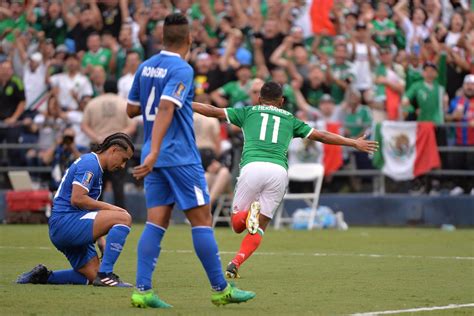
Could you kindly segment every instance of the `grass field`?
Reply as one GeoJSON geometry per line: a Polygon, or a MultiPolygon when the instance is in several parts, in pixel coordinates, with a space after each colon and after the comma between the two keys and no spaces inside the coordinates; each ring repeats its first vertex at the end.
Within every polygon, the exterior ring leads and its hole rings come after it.
{"type": "MultiPolygon", "coordinates": [[[[108,289],[80,286],[18,285],[12,283],[18,275],[40,262],[53,269],[68,268],[67,261],[48,240],[47,226],[12,226],[0,225],[0,315],[73,315],[144,315],[160,313],[171,315],[209,315],[213,314],[248,315],[346,315],[355,313],[474,303],[474,230],[461,230],[447,232],[436,229],[400,229],[352,228],[348,231],[268,231],[258,254],[253,256],[241,269],[242,278],[237,283],[241,288],[254,290],[257,294],[256,299],[245,304],[216,308],[210,302],[210,290],[204,273],[193,251],[189,227],[174,226],[169,229],[163,243],[163,248],[153,282],[161,297],[175,306],[170,310],[139,310],[131,308],[129,300],[131,289],[108,289]]],[[[135,224],[115,271],[126,281],[134,282],[137,240],[144,226],[135,224]]],[[[232,233],[230,229],[221,228],[216,231],[223,264],[228,262],[240,244],[241,236],[232,233]]],[[[474,315],[474,307],[415,313],[419,315],[474,315]]]]}

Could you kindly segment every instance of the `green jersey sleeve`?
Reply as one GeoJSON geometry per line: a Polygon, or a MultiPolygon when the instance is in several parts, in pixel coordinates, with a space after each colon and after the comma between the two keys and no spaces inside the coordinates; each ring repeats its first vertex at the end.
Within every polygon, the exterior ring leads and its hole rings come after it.
{"type": "Polygon", "coordinates": [[[413,104],[418,88],[419,90],[419,86],[418,84],[414,84],[410,86],[410,88],[405,93],[404,98],[408,99],[410,101],[411,105],[403,110],[406,112],[407,112],[411,113],[414,112],[415,108],[414,110],[413,104]]]}
{"type": "Polygon", "coordinates": [[[245,107],[243,108],[226,108],[224,109],[228,123],[233,124],[239,127],[243,126],[246,114],[246,109],[245,107]]]}
{"type": "Polygon", "coordinates": [[[305,138],[306,138],[309,136],[313,129],[308,125],[302,121],[298,119],[295,118],[294,120],[293,127],[293,133],[294,137],[305,138]]]}
{"type": "Polygon", "coordinates": [[[411,102],[413,102],[414,98],[419,87],[417,87],[419,86],[415,84],[411,86],[405,94],[404,97],[410,101],[411,102]]]}

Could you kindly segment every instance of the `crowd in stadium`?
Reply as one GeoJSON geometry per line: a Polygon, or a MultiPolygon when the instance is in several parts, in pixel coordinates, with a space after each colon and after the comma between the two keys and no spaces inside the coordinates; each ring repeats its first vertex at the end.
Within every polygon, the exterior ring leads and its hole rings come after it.
{"type": "MultiPolygon", "coordinates": [[[[141,121],[126,116],[127,97],[139,64],[162,49],[163,20],[168,13],[180,11],[188,16],[194,41],[188,58],[195,74],[195,100],[221,107],[241,107],[258,103],[259,89],[270,78],[282,85],[285,98],[285,109],[316,126],[335,124],[342,135],[358,137],[370,131],[373,123],[389,120],[414,120],[435,122],[438,146],[474,146],[474,13],[468,0],[392,0],[368,1],[346,0],[295,1],[263,0],[174,0],[86,0],[42,1],[2,0],[0,10],[0,142],[32,144],[32,148],[1,150],[2,165],[12,166],[52,166],[52,187],[58,184],[65,170],[80,154],[88,151],[114,132],[124,132],[134,137],[137,144],[142,141],[141,121]],[[458,127],[443,127],[444,122],[462,122],[458,127]]],[[[211,202],[215,200],[237,174],[243,139],[240,131],[223,122],[195,115],[196,142],[201,150],[203,164],[209,175],[211,202]]],[[[473,169],[474,152],[454,152],[442,156],[443,167],[454,169],[473,169]]],[[[295,148],[290,148],[290,161],[315,161],[318,154],[316,146],[303,141],[295,148]]],[[[372,169],[371,158],[364,153],[344,152],[345,168],[372,169]]],[[[123,205],[126,170],[105,176],[113,185],[117,205],[123,205]]],[[[352,180],[350,190],[360,191],[360,183],[352,180]]],[[[466,184],[460,191],[470,193],[470,184],[466,184]]],[[[334,190],[345,190],[335,186],[334,190]]]]}

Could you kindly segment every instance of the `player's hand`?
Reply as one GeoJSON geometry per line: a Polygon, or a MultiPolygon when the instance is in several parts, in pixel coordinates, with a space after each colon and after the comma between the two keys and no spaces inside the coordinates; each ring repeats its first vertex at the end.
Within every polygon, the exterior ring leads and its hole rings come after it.
{"type": "Polygon", "coordinates": [[[363,135],[363,136],[357,139],[356,139],[354,148],[355,147],[357,150],[371,154],[377,151],[379,147],[379,145],[377,141],[373,141],[367,140],[366,141],[367,135],[363,135]]]}
{"type": "Polygon", "coordinates": [[[133,176],[138,180],[143,178],[149,173],[153,170],[154,165],[157,159],[157,155],[149,154],[148,154],[142,164],[138,166],[133,169],[133,176]]]}

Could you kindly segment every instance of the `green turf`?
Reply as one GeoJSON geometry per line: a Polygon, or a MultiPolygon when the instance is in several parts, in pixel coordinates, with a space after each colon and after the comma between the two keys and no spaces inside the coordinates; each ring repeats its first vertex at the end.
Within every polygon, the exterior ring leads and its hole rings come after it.
{"type": "MultiPolygon", "coordinates": [[[[210,290],[204,272],[192,251],[191,233],[188,227],[174,226],[169,229],[163,243],[163,250],[155,275],[154,284],[162,298],[175,306],[172,310],[158,312],[171,315],[231,314],[236,315],[284,314],[335,315],[456,304],[474,303],[474,230],[460,230],[449,232],[433,229],[399,229],[353,228],[346,232],[332,231],[267,231],[259,254],[252,257],[240,270],[242,277],[237,283],[241,288],[257,291],[256,299],[245,304],[216,308],[210,302],[210,290]],[[457,259],[453,257],[471,257],[471,259],[457,259]]],[[[137,310],[130,307],[130,289],[110,289],[87,286],[16,285],[12,283],[18,274],[29,269],[40,262],[54,269],[68,268],[66,260],[49,242],[46,226],[12,226],[0,225],[0,315],[56,315],[60,314],[95,315],[156,314],[157,310],[137,310]]],[[[135,225],[124,249],[115,271],[126,281],[134,282],[137,241],[143,226],[135,225]]],[[[238,249],[242,236],[232,233],[230,229],[218,229],[216,233],[224,266],[232,257],[231,253],[238,249]]],[[[474,314],[474,308],[460,309],[416,314],[455,315],[474,314]]]]}

